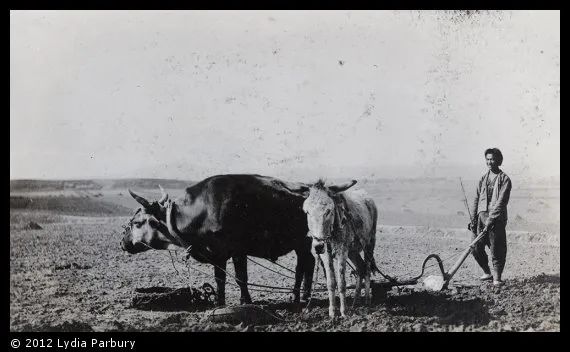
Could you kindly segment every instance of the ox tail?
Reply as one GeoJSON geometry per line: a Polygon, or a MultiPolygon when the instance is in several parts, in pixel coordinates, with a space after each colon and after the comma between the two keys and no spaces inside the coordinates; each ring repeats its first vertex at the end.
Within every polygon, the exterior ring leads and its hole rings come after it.
{"type": "Polygon", "coordinates": [[[378,211],[374,201],[370,199],[365,202],[372,218],[372,224],[369,241],[369,245],[365,247],[364,255],[365,257],[365,261],[369,264],[372,275],[376,273],[382,274],[382,273],[377,266],[374,257],[374,251],[376,243],[377,222],[378,218],[378,211]]]}
{"type": "Polygon", "coordinates": [[[381,272],[377,266],[375,260],[373,256],[372,255],[371,259],[369,255],[366,255],[367,258],[365,259],[368,264],[369,262],[370,269],[372,274],[379,273],[377,274],[382,274],[381,272]]]}

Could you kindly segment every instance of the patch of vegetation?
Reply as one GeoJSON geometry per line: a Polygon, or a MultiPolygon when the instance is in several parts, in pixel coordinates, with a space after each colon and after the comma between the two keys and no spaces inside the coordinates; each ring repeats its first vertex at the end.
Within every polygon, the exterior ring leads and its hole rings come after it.
{"type": "Polygon", "coordinates": [[[62,215],[44,211],[36,211],[32,210],[30,211],[22,209],[10,209],[10,226],[20,227],[28,225],[30,221],[40,224],[47,224],[60,222],[64,221],[62,215]]]}

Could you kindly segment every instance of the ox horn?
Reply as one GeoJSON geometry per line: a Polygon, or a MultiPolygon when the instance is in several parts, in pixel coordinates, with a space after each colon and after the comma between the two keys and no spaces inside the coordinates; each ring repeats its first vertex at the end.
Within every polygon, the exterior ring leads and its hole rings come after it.
{"type": "Polygon", "coordinates": [[[357,180],[352,180],[352,181],[345,184],[340,185],[336,186],[335,185],[331,186],[328,187],[331,192],[336,193],[342,192],[348,189],[353,186],[357,183],[357,180]]]}
{"type": "Polygon", "coordinates": [[[134,199],[143,206],[143,207],[148,208],[150,207],[150,203],[144,198],[136,194],[129,189],[128,190],[129,192],[134,199]]]}
{"type": "Polygon", "coordinates": [[[157,202],[160,204],[164,204],[163,203],[168,200],[169,196],[168,195],[165,191],[161,185],[158,185],[159,189],[160,188],[162,195],[161,199],[157,202]]]}

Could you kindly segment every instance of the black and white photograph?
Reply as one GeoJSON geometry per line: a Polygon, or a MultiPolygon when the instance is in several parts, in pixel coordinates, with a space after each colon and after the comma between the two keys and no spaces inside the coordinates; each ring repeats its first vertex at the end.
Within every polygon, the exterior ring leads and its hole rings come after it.
{"type": "Polygon", "coordinates": [[[12,348],[35,347],[135,349],[136,341],[103,338],[111,332],[560,332],[560,10],[10,10],[10,332],[90,332],[94,339],[12,340],[12,348]]]}

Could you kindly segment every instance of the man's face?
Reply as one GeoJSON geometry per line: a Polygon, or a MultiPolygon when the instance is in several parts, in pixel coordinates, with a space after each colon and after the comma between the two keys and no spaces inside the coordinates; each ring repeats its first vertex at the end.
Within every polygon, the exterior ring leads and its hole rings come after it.
{"type": "Polygon", "coordinates": [[[486,163],[489,169],[494,170],[496,170],[498,167],[498,162],[494,155],[490,153],[486,154],[486,163]]]}

